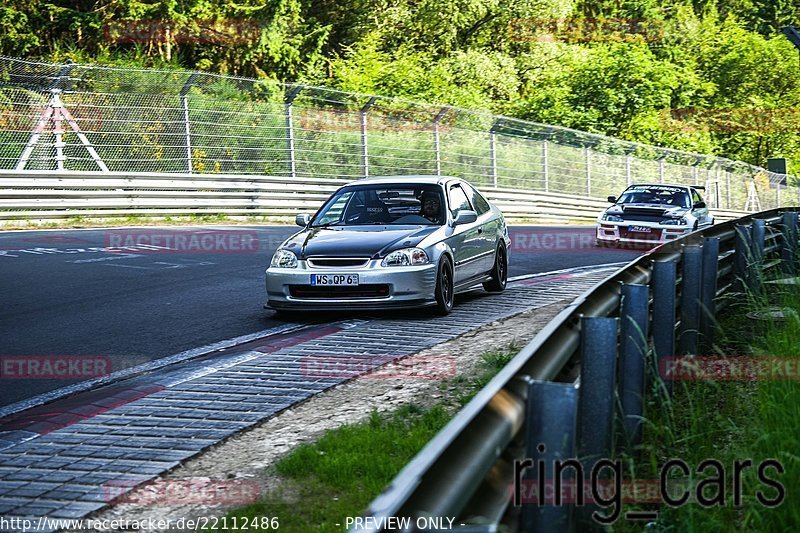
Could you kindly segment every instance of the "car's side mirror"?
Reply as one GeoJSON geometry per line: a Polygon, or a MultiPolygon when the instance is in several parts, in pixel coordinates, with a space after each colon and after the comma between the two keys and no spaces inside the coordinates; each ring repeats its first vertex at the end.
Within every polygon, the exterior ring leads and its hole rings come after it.
{"type": "Polygon", "coordinates": [[[460,225],[468,224],[473,223],[478,219],[476,211],[466,210],[461,210],[455,218],[453,222],[453,227],[460,225]]]}
{"type": "Polygon", "coordinates": [[[611,204],[616,203],[617,198],[615,196],[611,195],[607,197],[608,202],[613,203],[611,204]]]}
{"type": "Polygon", "coordinates": [[[701,201],[694,204],[694,208],[697,209],[705,208],[706,207],[706,203],[703,201],[701,201]]]}
{"type": "Polygon", "coordinates": [[[297,214],[295,220],[296,225],[300,226],[305,227],[307,226],[311,218],[309,214],[297,214]]]}

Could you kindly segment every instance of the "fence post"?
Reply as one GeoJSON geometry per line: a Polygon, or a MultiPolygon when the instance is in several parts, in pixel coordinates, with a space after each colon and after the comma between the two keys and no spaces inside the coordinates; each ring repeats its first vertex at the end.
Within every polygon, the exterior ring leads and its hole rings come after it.
{"type": "Polygon", "coordinates": [[[625,166],[626,186],[630,186],[632,181],[631,164],[631,152],[627,152],[625,156],[625,166]]]}
{"type": "Polygon", "coordinates": [[[587,195],[591,195],[592,191],[591,184],[591,150],[590,146],[585,146],[585,162],[586,184],[586,191],[587,195]]]}
{"type": "Polygon", "coordinates": [[[364,106],[359,110],[360,122],[361,143],[362,155],[362,172],[364,178],[369,177],[369,157],[368,150],[367,127],[368,112],[378,97],[373,95],[364,106]]]}
{"type": "Polygon", "coordinates": [[[647,343],[648,336],[649,290],[648,285],[632,284],[623,284],[621,292],[620,327],[620,364],[619,391],[622,414],[622,428],[626,443],[629,447],[637,445],[641,440],[641,432],[645,387],[647,343]]]}
{"type": "Polygon", "coordinates": [[[718,260],[720,243],[719,238],[705,238],[702,250],[702,272],[701,295],[701,303],[699,329],[702,344],[701,345],[703,354],[712,347],[713,341],[715,318],[715,302],[717,287],[718,260]]]}
{"type": "Polygon", "coordinates": [[[782,269],[785,275],[792,277],[797,276],[798,221],[798,212],[785,212],[782,216],[782,242],[781,255],[782,269]]]}
{"type": "Polygon", "coordinates": [[[292,178],[296,178],[296,164],[294,135],[293,124],[293,101],[305,87],[301,85],[292,87],[285,95],[285,110],[287,137],[287,145],[289,169],[289,173],[292,178]]]}
{"type": "Polygon", "coordinates": [[[549,141],[545,138],[542,143],[542,168],[544,184],[544,191],[547,192],[549,191],[549,182],[548,153],[548,147],[549,141]]]}
{"type": "Polygon", "coordinates": [[[730,170],[726,168],[725,172],[726,176],[726,209],[730,210],[732,205],[731,184],[731,177],[730,170]]]}
{"type": "MultiPolygon", "coordinates": [[[[537,484],[537,497],[544,497],[546,493],[545,486],[556,479],[553,466],[555,460],[564,461],[574,458],[575,426],[577,403],[577,389],[571,385],[559,383],[537,381],[527,378],[528,389],[525,432],[527,447],[526,458],[533,460],[536,465],[544,465],[544,472],[533,466],[526,469],[522,482],[526,484],[537,484]],[[540,472],[545,479],[539,479],[540,472]]],[[[522,506],[520,531],[543,531],[554,529],[568,532],[572,507],[569,502],[549,502],[538,498],[537,502],[519,502],[522,506]]],[[[569,476],[567,483],[573,482],[574,476],[569,476]]],[[[530,495],[532,491],[523,491],[530,495]]],[[[563,494],[559,487],[558,494],[563,494]]],[[[515,475],[515,484],[518,479],[515,475]]]]}
{"type": "Polygon", "coordinates": [[[498,182],[497,160],[496,145],[496,137],[495,128],[503,121],[496,121],[492,126],[489,131],[490,153],[490,164],[492,183],[493,187],[497,188],[498,182]]]}
{"type": "Polygon", "coordinates": [[[180,97],[183,115],[186,158],[186,165],[188,174],[193,172],[192,152],[188,95],[188,94],[197,76],[197,73],[192,73],[187,80],[180,92],[180,97]]]}
{"type": "Polygon", "coordinates": [[[665,163],[664,158],[663,156],[658,159],[659,167],[659,183],[664,183],[665,163]]]}
{"type": "Polygon", "coordinates": [[[434,146],[435,158],[435,169],[437,177],[441,175],[441,158],[440,143],[439,122],[445,115],[449,111],[450,107],[443,107],[435,117],[433,121],[434,146]]]}
{"type": "Polygon", "coordinates": [[[652,318],[653,328],[652,334],[655,356],[655,374],[662,383],[667,394],[672,395],[672,380],[661,375],[661,369],[665,368],[663,361],[667,358],[675,355],[675,334],[676,312],[675,304],[676,296],[677,266],[674,260],[667,261],[657,261],[653,263],[652,283],[653,295],[653,314],[652,318]]]}

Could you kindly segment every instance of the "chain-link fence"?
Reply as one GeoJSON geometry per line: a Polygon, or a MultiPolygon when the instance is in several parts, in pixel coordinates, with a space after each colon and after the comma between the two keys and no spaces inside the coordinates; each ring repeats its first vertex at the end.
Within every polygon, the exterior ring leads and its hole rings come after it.
{"type": "Polygon", "coordinates": [[[53,64],[0,57],[0,169],[71,171],[147,172],[355,179],[366,176],[402,174],[437,174],[463,177],[481,187],[541,191],[598,198],[619,194],[627,184],[649,182],[705,185],[707,203],[715,210],[753,211],[800,203],[800,189],[786,186],[786,177],[737,161],[641,144],[469,110],[299,85],[194,72],[119,68],[72,64],[53,64]]]}

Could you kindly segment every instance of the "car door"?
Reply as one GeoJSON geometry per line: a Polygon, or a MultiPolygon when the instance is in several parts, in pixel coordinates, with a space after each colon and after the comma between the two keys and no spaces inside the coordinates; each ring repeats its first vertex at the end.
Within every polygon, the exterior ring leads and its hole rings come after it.
{"type": "Polygon", "coordinates": [[[501,231],[499,219],[493,215],[489,204],[481,194],[468,184],[462,184],[462,188],[466,191],[471,204],[478,215],[479,233],[481,240],[480,244],[481,248],[477,262],[477,274],[483,274],[488,272],[494,267],[495,254],[497,241],[501,231]]]}
{"type": "Polygon", "coordinates": [[[699,226],[707,225],[709,222],[709,210],[707,206],[701,207],[695,207],[699,202],[704,202],[702,198],[696,190],[692,188],[691,192],[693,209],[692,211],[695,217],[697,218],[699,226]]]}
{"type": "MultiPolygon", "coordinates": [[[[482,232],[479,222],[474,223],[455,226],[451,236],[448,240],[453,251],[455,259],[455,283],[458,284],[479,275],[479,268],[478,261],[481,250],[482,232]]],[[[448,204],[453,220],[461,211],[473,210],[466,193],[458,184],[453,184],[448,187],[448,204]]]]}

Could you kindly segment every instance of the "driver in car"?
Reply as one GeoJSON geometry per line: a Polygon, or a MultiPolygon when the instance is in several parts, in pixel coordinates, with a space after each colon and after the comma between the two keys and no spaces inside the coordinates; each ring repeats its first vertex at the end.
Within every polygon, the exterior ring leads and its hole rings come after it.
{"type": "Polygon", "coordinates": [[[439,195],[432,192],[426,192],[420,197],[421,205],[421,215],[428,220],[434,223],[439,223],[441,212],[441,207],[439,195]]]}

